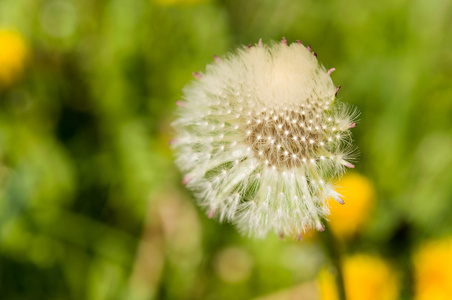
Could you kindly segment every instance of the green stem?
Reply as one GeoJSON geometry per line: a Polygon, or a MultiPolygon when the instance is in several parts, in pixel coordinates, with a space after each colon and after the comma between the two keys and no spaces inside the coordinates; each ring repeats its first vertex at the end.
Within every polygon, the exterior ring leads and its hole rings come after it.
{"type": "Polygon", "coordinates": [[[322,233],[320,235],[325,248],[325,250],[335,270],[335,278],[338,294],[339,300],[346,300],[346,295],[344,281],[342,266],[341,253],[338,241],[332,233],[328,226],[327,227],[327,222],[324,222],[325,226],[325,231],[322,233]]]}

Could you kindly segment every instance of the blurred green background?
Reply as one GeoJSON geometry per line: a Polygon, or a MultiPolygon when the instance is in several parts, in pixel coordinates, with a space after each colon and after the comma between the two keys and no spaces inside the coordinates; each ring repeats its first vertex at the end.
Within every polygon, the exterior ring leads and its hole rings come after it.
{"type": "MultiPolygon", "coordinates": [[[[441,240],[452,234],[452,18],[452,2],[445,0],[322,1],[314,0],[204,0],[0,0],[0,299],[253,299],[319,299],[317,273],[329,265],[321,240],[314,237],[301,242],[280,240],[275,234],[262,241],[240,236],[232,226],[208,219],[183,187],[168,145],[172,137],[172,113],[183,86],[192,80],[192,71],[202,71],[215,54],[220,56],[242,45],[286,37],[290,43],[298,39],[312,47],[326,68],[337,68],[332,77],[335,83],[343,85],[338,98],[359,107],[362,117],[353,135],[362,154],[356,170],[374,186],[372,210],[365,224],[338,246],[345,255],[364,252],[384,258],[394,269],[398,279],[398,299],[411,299],[417,296],[418,277],[414,252],[427,240],[441,240]]],[[[451,282],[452,270],[444,270],[442,282],[451,282]]]]}

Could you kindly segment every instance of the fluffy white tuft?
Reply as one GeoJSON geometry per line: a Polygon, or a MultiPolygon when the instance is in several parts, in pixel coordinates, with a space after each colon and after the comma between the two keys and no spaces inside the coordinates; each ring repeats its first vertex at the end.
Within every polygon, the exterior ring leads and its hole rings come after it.
{"type": "Polygon", "coordinates": [[[183,99],[179,102],[178,117],[173,124],[178,134],[172,145],[176,155],[176,164],[184,174],[184,183],[195,195],[210,217],[215,217],[235,223],[243,233],[263,237],[272,229],[280,235],[300,235],[311,228],[322,230],[321,219],[330,214],[327,202],[329,196],[343,203],[331,182],[332,178],[343,173],[344,167],[354,167],[349,161],[352,157],[353,151],[349,129],[355,126],[356,111],[336,100],[337,89],[330,78],[330,72],[318,63],[316,56],[300,43],[287,44],[281,43],[244,48],[207,66],[204,74],[194,74],[197,79],[185,87],[183,99]]]}

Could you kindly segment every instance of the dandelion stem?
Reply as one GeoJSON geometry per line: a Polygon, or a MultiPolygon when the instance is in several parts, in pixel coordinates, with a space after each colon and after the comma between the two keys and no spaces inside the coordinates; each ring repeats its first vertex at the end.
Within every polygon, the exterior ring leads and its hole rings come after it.
{"type": "Polygon", "coordinates": [[[324,222],[325,231],[321,235],[322,242],[325,248],[325,252],[326,252],[335,270],[335,278],[339,300],[346,300],[346,297],[344,281],[342,266],[341,252],[339,247],[339,243],[332,233],[327,223],[328,222],[324,222]]]}

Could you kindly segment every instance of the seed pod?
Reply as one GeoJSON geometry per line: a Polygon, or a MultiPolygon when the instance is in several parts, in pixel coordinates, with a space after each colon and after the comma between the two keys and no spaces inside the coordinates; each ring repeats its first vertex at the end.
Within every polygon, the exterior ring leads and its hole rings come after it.
{"type": "Polygon", "coordinates": [[[171,145],[175,153],[176,163],[186,178],[191,178],[186,183],[208,215],[237,224],[241,232],[263,238],[271,229],[281,236],[297,236],[312,228],[322,229],[321,219],[329,214],[327,198],[332,197],[342,204],[340,196],[334,189],[332,180],[343,173],[345,167],[353,167],[349,161],[354,150],[351,145],[350,128],[354,127],[357,111],[336,100],[337,89],[330,77],[331,72],[321,66],[311,51],[298,42],[288,45],[285,39],[279,43],[264,45],[260,42],[255,46],[245,47],[207,66],[204,73],[184,88],[183,105],[178,108],[178,116],[173,125],[177,133],[175,142],[171,145]]]}

